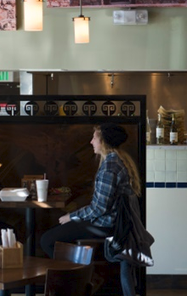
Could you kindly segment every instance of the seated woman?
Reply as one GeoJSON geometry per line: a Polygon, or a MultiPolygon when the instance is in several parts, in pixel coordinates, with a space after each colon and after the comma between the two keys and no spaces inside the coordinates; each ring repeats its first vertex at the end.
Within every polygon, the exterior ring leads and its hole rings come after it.
{"type": "MultiPolygon", "coordinates": [[[[121,144],[125,142],[127,138],[127,133],[123,127],[112,123],[106,123],[95,127],[93,137],[90,143],[93,147],[94,153],[100,156],[100,165],[95,178],[94,190],[92,199],[90,204],[71,213],[69,213],[59,218],[59,225],[51,229],[44,233],[41,239],[41,245],[43,249],[48,255],[49,257],[53,257],[54,246],[56,241],[69,242],[74,242],[79,239],[104,238],[112,235],[116,219],[119,196],[125,196],[125,191],[128,190],[130,196],[140,196],[140,180],[137,168],[131,157],[121,148],[121,144]]],[[[132,267],[129,263],[124,260],[121,263],[121,283],[124,295],[127,296],[135,296],[135,291],[133,279],[131,271],[132,267]]]]}

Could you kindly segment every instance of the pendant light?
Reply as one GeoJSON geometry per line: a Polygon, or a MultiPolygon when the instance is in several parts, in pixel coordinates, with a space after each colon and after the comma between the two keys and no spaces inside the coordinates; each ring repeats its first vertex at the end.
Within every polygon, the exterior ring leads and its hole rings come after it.
{"type": "Polygon", "coordinates": [[[90,17],[86,17],[83,15],[82,14],[82,0],[80,0],[80,15],[78,17],[74,17],[73,19],[74,23],[74,37],[75,43],[89,43],[89,25],[90,17]]]}
{"type": "Polygon", "coordinates": [[[24,30],[27,31],[42,31],[43,29],[43,0],[24,0],[24,30]]]}

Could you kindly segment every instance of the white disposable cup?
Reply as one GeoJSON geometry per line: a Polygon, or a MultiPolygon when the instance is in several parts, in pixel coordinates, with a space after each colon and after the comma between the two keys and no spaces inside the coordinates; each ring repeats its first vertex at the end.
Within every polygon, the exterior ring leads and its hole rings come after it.
{"type": "Polygon", "coordinates": [[[36,186],[37,194],[37,198],[38,202],[43,202],[47,201],[48,189],[49,180],[45,179],[46,180],[36,180],[36,186]]]}

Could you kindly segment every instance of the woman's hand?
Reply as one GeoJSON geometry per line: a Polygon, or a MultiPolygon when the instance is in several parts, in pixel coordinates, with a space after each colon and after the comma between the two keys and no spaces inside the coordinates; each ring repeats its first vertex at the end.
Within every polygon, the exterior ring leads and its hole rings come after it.
{"type": "Polygon", "coordinates": [[[70,214],[69,213],[59,218],[59,222],[61,225],[66,223],[70,221],[71,219],[70,218],[70,214]]]}

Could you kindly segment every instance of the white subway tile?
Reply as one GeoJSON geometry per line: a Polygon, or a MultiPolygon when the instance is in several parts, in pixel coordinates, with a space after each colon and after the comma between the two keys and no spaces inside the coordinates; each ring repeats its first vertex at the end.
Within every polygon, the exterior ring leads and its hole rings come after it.
{"type": "Polygon", "coordinates": [[[176,184],[177,180],[177,172],[167,172],[166,175],[166,182],[175,182],[176,184]]]}
{"type": "Polygon", "coordinates": [[[187,150],[177,150],[177,159],[187,159],[187,150]]]}
{"type": "Polygon", "coordinates": [[[147,160],[146,165],[146,170],[149,171],[154,171],[154,161],[152,160],[147,160]]]}
{"type": "Polygon", "coordinates": [[[150,149],[148,150],[147,148],[146,153],[146,159],[148,160],[156,158],[155,157],[155,150],[154,149],[150,149]]]}
{"type": "Polygon", "coordinates": [[[177,182],[187,182],[187,172],[177,172],[177,182]]]}
{"type": "Polygon", "coordinates": [[[166,181],[165,172],[155,172],[155,182],[165,182],[166,181]]]}
{"type": "Polygon", "coordinates": [[[146,175],[146,181],[149,182],[155,182],[155,173],[150,171],[148,171],[146,175]]]}
{"type": "Polygon", "coordinates": [[[166,150],[166,159],[176,159],[177,157],[177,151],[173,150],[166,150]]]}
{"type": "Polygon", "coordinates": [[[187,160],[183,159],[182,161],[182,159],[178,159],[177,162],[177,171],[187,172],[187,160]]]}
{"type": "Polygon", "coordinates": [[[177,171],[177,160],[175,159],[171,160],[173,159],[168,159],[170,160],[166,160],[166,171],[168,172],[169,171],[173,172],[177,171]]]}
{"type": "Polygon", "coordinates": [[[154,162],[155,172],[158,171],[165,171],[166,169],[165,164],[165,160],[155,160],[154,162]]]}
{"type": "Polygon", "coordinates": [[[165,150],[163,149],[156,149],[155,152],[155,159],[165,159],[165,150]]]}

